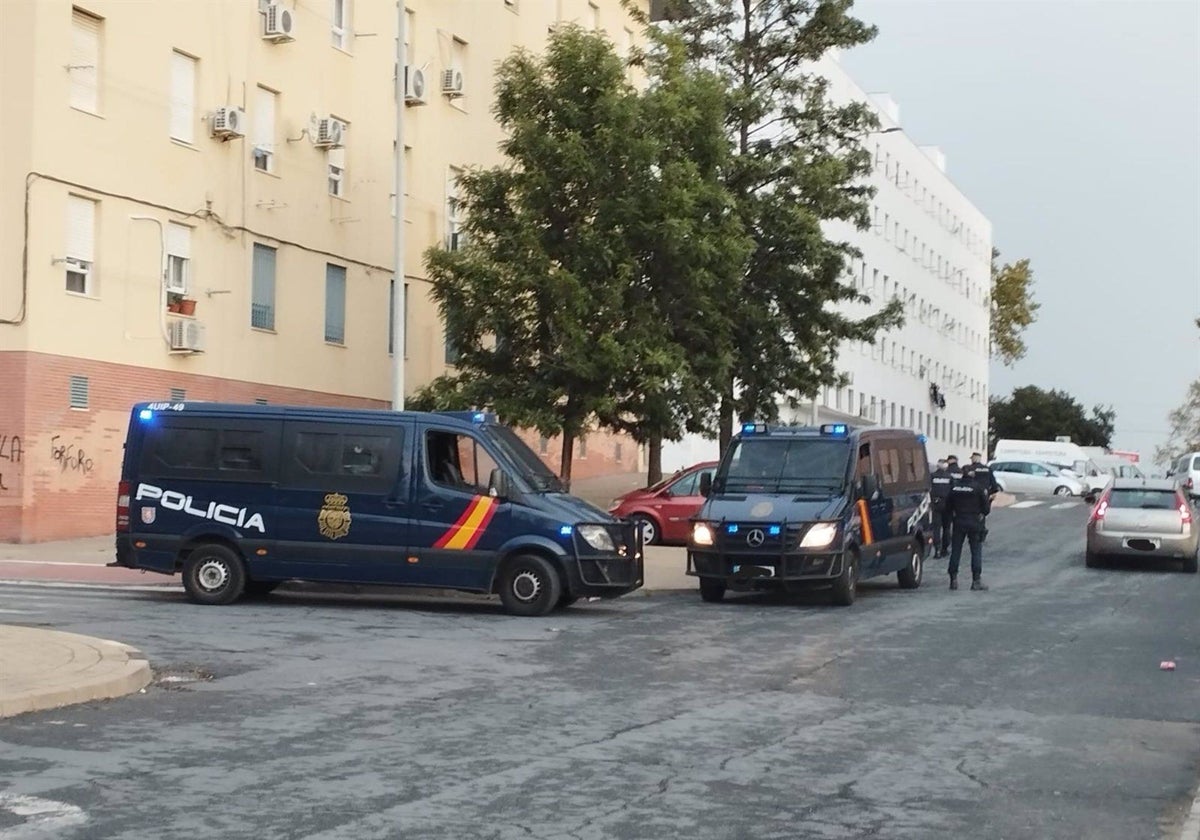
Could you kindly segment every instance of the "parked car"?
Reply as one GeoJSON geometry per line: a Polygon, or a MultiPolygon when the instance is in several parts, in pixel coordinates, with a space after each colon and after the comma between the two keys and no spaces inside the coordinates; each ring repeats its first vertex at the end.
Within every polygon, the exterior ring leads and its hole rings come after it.
{"type": "Polygon", "coordinates": [[[614,516],[631,519],[641,526],[644,544],[685,544],[691,532],[690,519],[704,503],[704,498],[700,493],[700,475],[707,472],[711,478],[717,462],[702,462],[679,471],[652,486],[635,490],[613,500],[608,510],[614,516]]]}
{"type": "Polygon", "coordinates": [[[997,482],[1003,491],[1014,493],[1025,493],[1037,495],[1077,496],[1083,497],[1090,494],[1091,490],[1086,482],[1048,463],[1036,461],[993,461],[989,465],[997,482]]]}
{"type": "Polygon", "coordinates": [[[1200,549],[1200,532],[1191,507],[1180,484],[1175,479],[1117,479],[1098,501],[1089,518],[1086,533],[1086,566],[1095,568],[1105,556],[1170,558],[1181,560],[1184,573],[1197,573],[1197,554],[1200,549]]]}
{"type": "Polygon", "coordinates": [[[1167,472],[1167,477],[1176,479],[1180,484],[1187,495],[1194,501],[1200,501],[1200,452],[1191,452],[1182,456],[1171,465],[1167,472]]]}

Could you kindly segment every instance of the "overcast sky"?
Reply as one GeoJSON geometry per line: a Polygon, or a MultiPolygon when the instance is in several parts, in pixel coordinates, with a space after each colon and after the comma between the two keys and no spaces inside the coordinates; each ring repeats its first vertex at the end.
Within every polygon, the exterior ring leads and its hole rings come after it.
{"type": "Polygon", "coordinates": [[[1042,304],[1037,323],[1027,331],[1028,356],[1012,368],[992,364],[991,391],[1001,396],[1024,384],[1067,390],[1088,408],[1098,403],[1111,404],[1118,414],[1113,446],[1140,450],[1146,460],[1167,435],[1166,412],[1183,401],[1188,383],[1200,376],[1200,343],[1193,321],[1200,313],[1200,3],[1195,0],[857,0],[853,12],[880,29],[874,42],[842,54],[842,63],[865,91],[890,93],[900,106],[901,123],[916,142],[941,146],[948,159],[947,174],[990,220],[1002,262],[1030,257],[1035,276],[1034,298],[1042,304]]]}

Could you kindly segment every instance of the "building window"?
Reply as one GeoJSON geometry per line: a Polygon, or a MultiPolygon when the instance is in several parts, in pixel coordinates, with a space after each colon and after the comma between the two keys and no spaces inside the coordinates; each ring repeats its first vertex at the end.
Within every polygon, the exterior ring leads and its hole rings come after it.
{"type": "Polygon", "coordinates": [[[196,59],[174,50],[171,55],[171,71],[170,114],[169,137],[189,144],[194,142],[195,114],[196,59]]]}
{"type": "Polygon", "coordinates": [[[101,43],[102,23],[101,19],[75,8],[72,15],[72,35],[68,71],[70,83],[69,103],[71,107],[98,115],[100,107],[99,89],[101,74],[101,43]]]}
{"type": "Polygon", "coordinates": [[[465,242],[461,229],[462,217],[461,203],[459,196],[459,180],[462,174],[462,170],[451,166],[446,188],[446,240],[447,248],[452,251],[457,251],[465,242]]]}
{"type": "Polygon", "coordinates": [[[350,38],[351,22],[351,0],[331,0],[332,4],[331,19],[331,44],[339,49],[347,50],[350,38]]]}
{"type": "Polygon", "coordinates": [[[336,197],[344,197],[345,161],[345,148],[335,148],[327,151],[328,183],[329,195],[336,197]]]}
{"type": "Polygon", "coordinates": [[[346,293],[346,268],[327,263],[325,285],[325,317],[324,338],[327,343],[345,344],[346,293]]]}
{"type": "Polygon", "coordinates": [[[166,232],[167,240],[167,280],[168,290],[180,294],[186,294],[190,288],[191,228],[180,224],[168,223],[166,232]]]}
{"type": "Polygon", "coordinates": [[[65,266],[66,264],[65,287],[68,292],[86,295],[95,295],[94,249],[97,202],[79,196],[69,195],[67,205],[67,222],[65,266]]]}
{"type": "Polygon", "coordinates": [[[276,249],[271,247],[255,243],[253,247],[251,326],[258,329],[275,330],[275,295],[276,249]]]}
{"type": "Polygon", "coordinates": [[[186,390],[182,388],[171,388],[169,398],[171,402],[182,402],[186,400],[186,390]]]}
{"type": "Polygon", "coordinates": [[[89,380],[87,376],[75,375],[71,375],[69,379],[69,407],[73,409],[89,409],[89,380]]]}
{"type": "Polygon", "coordinates": [[[259,86],[256,90],[254,126],[254,142],[252,152],[255,169],[266,172],[275,172],[275,125],[277,93],[259,86]]]}
{"type": "Polygon", "coordinates": [[[447,331],[444,340],[444,361],[446,365],[456,365],[460,357],[460,350],[447,331]]]}

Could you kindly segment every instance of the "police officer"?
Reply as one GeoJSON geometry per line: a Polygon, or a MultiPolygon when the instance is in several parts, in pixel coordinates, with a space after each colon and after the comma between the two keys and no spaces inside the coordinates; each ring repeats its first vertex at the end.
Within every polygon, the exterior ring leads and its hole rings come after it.
{"type": "Polygon", "coordinates": [[[958,479],[962,477],[963,471],[959,464],[957,456],[952,454],[947,457],[947,467],[954,479],[958,479]]]}
{"type": "MultiPolygon", "coordinates": [[[[988,495],[990,508],[990,503],[998,492],[1000,492],[1000,488],[989,466],[982,462],[982,454],[974,451],[971,456],[971,461],[964,470],[964,475],[984,489],[988,495]]],[[[986,540],[988,530],[985,523],[982,532],[982,539],[986,540]]]]}
{"type": "Polygon", "coordinates": [[[972,590],[983,591],[989,588],[981,581],[982,565],[982,548],[985,517],[990,510],[990,499],[984,488],[966,475],[952,483],[947,505],[953,519],[954,530],[948,572],[950,579],[950,589],[957,590],[957,577],[964,541],[969,541],[971,555],[972,590]]]}
{"type": "Polygon", "coordinates": [[[952,530],[952,520],[947,501],[954,478],[948,467],[947,459],[938,459],[937,468],[931,475],[931,501],[933,513],[934,558],[945,557],[949,552],[952,530]]]}

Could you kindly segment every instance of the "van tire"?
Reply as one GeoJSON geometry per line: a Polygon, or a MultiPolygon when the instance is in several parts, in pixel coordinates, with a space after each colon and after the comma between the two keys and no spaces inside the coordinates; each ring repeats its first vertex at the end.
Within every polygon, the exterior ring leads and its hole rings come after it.
{"type": "Polygon", "coordinates": [[[532,554],[514,556],[505,563],[501,578],[499,593],[506,611],[517,616],[545,616],[558,605],[563,593],[559,573],[551,562],[540,556],[532,554]]]}
{"type": "Polygon", "coordinates": [[[194,603],[209,605],[228,605],[237,600],[243,593],[246,583],[246,575],[243,560],[228,546],[215,543],[207,543],[196,546],[190,551],[182,569],[183,585],[188,596],[194,603]]]}
{"type": "Polygon", "coordinates": [[[579,599],[578,596],[567,594],[563,594],[559,599],[556,606],[560,609],[564,609],[569,607],[576,603],[579,599]]]}
{"type": "Polygon", "coordinates": [[[903,569],[899,570],[898,575],[899,586],[904,589],[915,589],[919,587],[923,578],[923,552],[915,546],[911,550],[909,564],[903,569]]]}
{"type": "Polygon", "coordinates": [[[703,601],[711,603],[717,603],[722,601],[726,592],[727,586],[724,580],[716,578],[699,577],[699,591],[703,601]]]}
{"type": "Polygon", "coordinates": [[[848,551],[843,555],[842,573],[834,580],[831,599],[833,604],[839,606],[850,606],[854,603],[856,596],[859,567],[859,558],[856,552],[848,551]]]}

